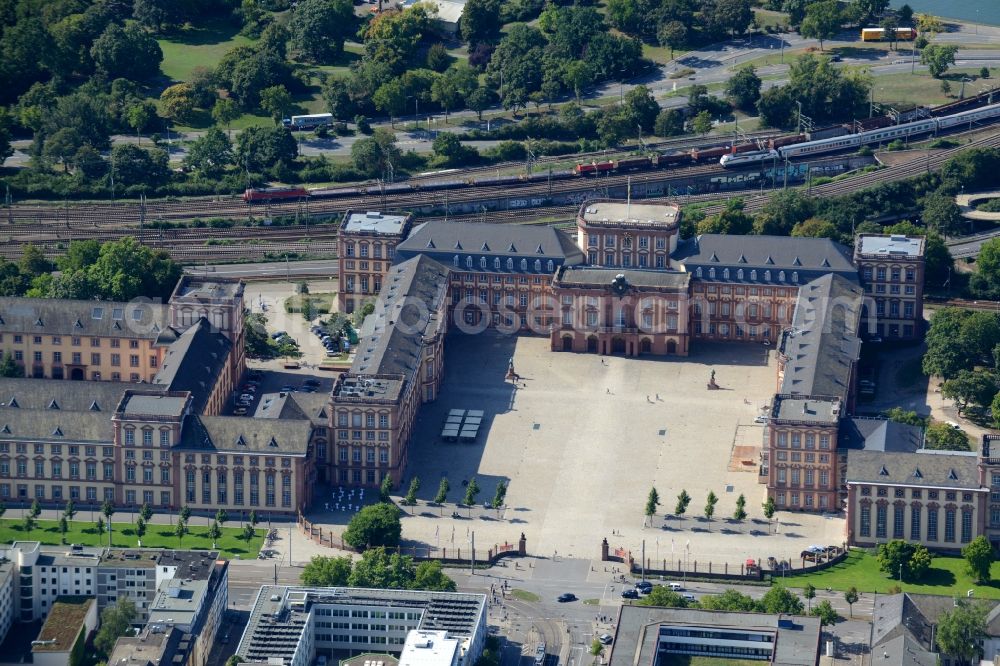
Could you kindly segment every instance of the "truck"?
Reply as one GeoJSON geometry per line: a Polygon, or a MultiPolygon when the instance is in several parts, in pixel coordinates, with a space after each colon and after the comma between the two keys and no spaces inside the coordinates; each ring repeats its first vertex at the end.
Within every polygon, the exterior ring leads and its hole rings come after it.
{"type": "Polygon", "coordinates": [[[334,122],[334,116],[330,113],[323,113],[319,114],[298,115],[283,119],[282,125],[292,130],[300,130],[304,131],[313,130],[320,127],[325,127],[332,126],[334,122]]]}
{"type": "MultiPolygon", "coordinates": [[[[878,41],[886,39],[885,28],[862,28],[861,33],[861,40],[865,42],[878,41]]],[[[901,41],[908,41],[915,40],[918,34],[914,28],[900,27],[895,29],[895,39],[901,41]]]]}

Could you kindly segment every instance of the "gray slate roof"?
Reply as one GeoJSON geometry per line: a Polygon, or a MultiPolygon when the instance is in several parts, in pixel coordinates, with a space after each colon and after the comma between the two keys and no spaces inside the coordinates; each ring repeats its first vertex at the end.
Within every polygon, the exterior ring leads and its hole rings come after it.
{"type": "MultiPolygon", "coordinates": [[[[478,257],[485,256],[489,258],[486,269],[481,269],[477,259],[472,270],[493,272],[493,257],[515,258],[515,272],[520,272],[519,259],[528,259],[529,272],[533,272],[533,263],[536,258],[542,260],[544,273],[548,259],[553,261],[555,265],[584,263],[584,255],[570,236],[551,227],[539,226],[452,222],[429,222],[416,227],[405,241],[398,245],[395,251],[397,259],[404,260],[420,254],[428,256],[450,267],[456,254],[464,260],[459,268],[465,269],[464,256],[471,255],[478,257]]],[[[506,272],[506,264],[502,264],[501,272],[506,272]]]]}
{"type": "Polygon", "coordinates": [[[884,642],[873,651],[877,663],[881,666],[937,666],[939,659],[938,653],[924,648],[915,640],[907,635],[901,635],[884,642]]]}
{"type": "Polygon", "coordinates": [[[159,389],[148,384],[98,381],[78,382],[67,380],[23,378],[0,378],[0,415],[12,409],[47,410],[55,410],[73,412],[103,412],[110,419],[126,390],[140,388],[144,390],[158,391],[159,389]]]}
{"type": "Polygon", "coordinates": [[[121,406],[121,412],[127,416],[142,416],[173,417],[178,418],[183,415],[188,403],[189,396],[185,394],[177,395],[167,395],[163,394],[151,395],[145,392],[137,393],[129,391],[126,395],[121,406]]]}
{"type": "Polygon", "coordinates": [[[418,369],[421,362],[421,340],[425,334],[431,334],[441,324],[436,317],[427,315],[436,311],[446,297],[450,270],[427,256],[420,255],[393,266],[384,278],[382,289],[375,311],[366,322],[365,330],[372,330],[371,334],[363,336],[357,346],[351,372],[357,374],[401,374],[409,378],[418,369]]]}
{"type": "Polygon", "coordinates": [[[864,293],[859,286],[840,275],[826,275],[800,287],[791,328],[783,333],[779,349],[788,357],[780,393],[807,396],[823,396],[838,397],[845,401],[849,391],[853,362],[859,358],[861,342],[857,335],[864,293]]]}
{"type": "Polygon", "coordinates": [[[842,448],[889,452],[914,452],[923,446],[923,428],[896,422],[881,418],[858,417],[844,420],[839,431],[838,446],[842,448]]]}
{"type": "Polygon", "coordinates": [[[866,483],[968,489],[980,489],[978,466],[978,455],[974,452],[963,452],[922,450],[912,453],[887,453],[875,450],[849,450],[846,483],[866,483]]]}
{"type": "Polygon", "coordinates": [[[668,288],[686,290],[691,277],[690,273],[645,269],[606,268],[586,266],[568,266],[560,271],[558,279],[560,284],[570,286],[589,286],[610,287],[611,282],[618,274],[623,274],[627,282],[635,287],[668,288]]]}
{"type": "MultiPolygon", "coordinates": [[[[167,324],[167,306],[148,302],[131,302],[97,301],[62,299],[40,299],[13,297],[0,297],[0,333],[70,337],[113,337],[131,339],[154,339],[167,324]]],[[[70,341],[65,339],[63,345],[69,345],[70,341]]]]}
{"type": "Polygon", "coordinates": [[[0,438],[10,441],[49,441],[57,443],[92,442],[112,444],[114,431],[111,417],[114,407],[107,412],[76,412],[56,410],[3,409],[0,413],[0,438]]]}
{"type": "Polygon", "coordinates": [[[184,422],[180,449],[203,451],[223,451],[231,453],[255,453],[278,456],[302,456],[306,454],[312,425],[306,420],[254,419],[242,417],[188,415],[184,422]]]}
{"type": "Polygon", "coordinates": [[[189,391],[192,395],[192,410],[196,413],[200,413],[214,386],[220,372],[227,361],[231,342],[222,334],[214,330],[208,320],[202,317],[171,344],[164,358],[160,369],[153,379],[152,384],[170,391],[189,391]]]}
{"type": "MultiPolygon", "coordinates": [[[[698,236],[680,241],[672,257],[682,263],[687,271],[692,272],[698,267],[739,268],[778,271],[798,271],[800,284],[828,273],[844,274],[856,280],[857,270],[851,262],[851,250],[845,246],[825,238],[763,236],[747,235],[703,234],[698,236]]],[[[772,275],[772,283],[777,282],[777,277],[772,275]]],[[[761,273],[758,282],[764,282],[761,273]]]]}
{"type": "MultiPolygon", "coordinates": [[[[941,595],[900,593],[893,595],[878,595],[874,605],[873,626],[871,643],[874,655],[879,656],[879,650],[889,651],[892,660],[892,653],[886,646],[904,636],[925,650],[932,651],[937,648],[932,643],[933,632],[932,627],[938,623],[943,615],[954,610],[955,599],[951,596],[941,595]]],[[[991,609],[987,619],[987,634],[991,636],[999,635],[990,630],[990,618],[995,618],[1000,610],[1000,604],[995,600],[978,599],[973,602],[987,605],[991,609]]]]}

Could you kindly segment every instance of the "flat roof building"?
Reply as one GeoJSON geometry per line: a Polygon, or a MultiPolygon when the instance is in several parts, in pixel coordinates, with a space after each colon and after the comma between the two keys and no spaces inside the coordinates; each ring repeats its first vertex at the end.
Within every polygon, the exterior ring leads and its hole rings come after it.
{"type": "Polygon", "coordinates": [[[637,664],[664,666],[669,663],[672,655],[742,659],[767,661],[776,666],[814,666],[819,660],[821,628],[820,619],[813,617],[639,606],[628,605],[621,607],[609,662],[610,666],[633,666],[637,664]]]}
{"type": "MultiPolygon", "coordinates": [[[[260,589],[236,653],[248,662],[270,662],[278,659],[287,666],[307,666],[314,663],[318,656],[341,658],[359,650],[383,650],[393,653],[403,653],[411,632],[430,632],[437,647],[430,650],[439,656],[453,647],[451,662],[421,661],[420,664],[452,664],[456,666],[471,666],[482,652],[486,636],[486,596],[479,594],[428,591],[330,587],[320,588],[277,586],[267,585],[260,589]],[[350,622],[339,622],[337,618],[350,618],[350,622]]],[[[399,663],[410,663],[401,658],[399,663]]]]}
{"type": "Polygon", "coordinates": [[[39,666],[76,666],[82,662],[84,655],[84,646],[90,633],[98,627],[97,601],[93,598],[80,596],[67,596],[58,598],[52,607],[46,621],[32,647],[33,663],[39,666]]]}
{"type": "Polygon", "coordinates": [[[174,628],[147,627],[137,637],[119,637],[107,662],[108,666],[175,666],[187,664],[188,654],[192,640],[192,636],[174,628]]]}

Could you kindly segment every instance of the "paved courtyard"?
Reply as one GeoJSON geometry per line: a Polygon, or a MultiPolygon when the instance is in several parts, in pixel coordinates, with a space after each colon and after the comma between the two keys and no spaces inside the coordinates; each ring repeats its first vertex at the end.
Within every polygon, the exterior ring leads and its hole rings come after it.
{"type": "MultiPolygon", "coordinates": [[[[748,558],[797,557],[803,548],[814,543],[841,544],[844,532],[843,520],[803,514],[779,514],[778,535],[762,518],[763,485],[757,483],[756,465],[763,429],[752,422],[775,390],[774,354],[761,345],[697,344],[689,358],[629,358],[550,352],[547,338],[451,335],[446,343],[446,376],[439,400],[422,408],[411,447],[408,475],[398,492],[402,494],[414,474],[421,479],[420,502],[404,520],[404,538],[410,543],[466,550],[473,530],[478,550],[515,539],[524,531],[530,554],[599,558],[601,540],[632,550],[638,558],[643,539],[649,559],[682,558],[690,541],[689,561],[737,564],[748,558]],[[476,444],[445,443],[438,436],[448,410],[483,409],[487,415],[476,444]],[[508,480],[507,508],[498,514],[481,506],[491,500],[500,478],[508,480]],[[454,506],[465,496],[464,484],[474,476],[482,489],[476,510],[454,506]],[[650,487],[657,487],[662,503],[652,525],[645,525],[644,506],[650,487]],[[686,489],[693,499],[684,520],[668,519],[681,489],[686,489]],[[745,494],[750,519],[741,524],[728,522],[740,493],[745,494]],[[442,476],[447,476],[452,488],[445,507],[430,505],[442,476]],[[701,517],[709,490],[720,498],[711,524],[701,517]],[[517,388],[504,379],[510,358],[522,380],[517,388]],[[705,389],[713,368],[721,391],[705,389]]],[[[314,512],[311,517],[321,522],[344,522],[347,516],[314,512]]]]}

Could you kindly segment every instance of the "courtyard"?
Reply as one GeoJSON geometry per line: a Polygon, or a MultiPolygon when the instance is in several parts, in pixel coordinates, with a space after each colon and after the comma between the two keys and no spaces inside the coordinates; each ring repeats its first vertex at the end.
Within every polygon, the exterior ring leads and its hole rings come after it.
{"type": "MultiPolygon", "coordinates": [[[[842,544],[844,537],[843,519],[806,514],[776,514],[777,526],[763,519],[764,486],[756,480],[763,427],[753,421],[775,391],[775,363],[772,349],[758,344],[696,344],[690,357],[634,358],[550,352],[548,338],[486,334],[477,335],[452,334],[446,342],[446,377],[438,400],[422,407],[411,444],[407,476],[396,492],[403,496],[413,475],[421,478],[418,506],[405,508],[403,535],[407,544],[467,550],[473,531],[479,552],[498,543],[515,543],[522,532],[527,536],[529,553],[536,555],[599,558],[601,539],[607,538],[612,549],[627,548],[638,558],[643,540],[650,560],[687,560],[735,567],[749,558],[796,558],[809,544],[842,544]],[[483,426],[475,443],[451,443],[440,440],[441,427],[451,409],[484,410],[483,426]],[[456,506],[465,496],[465,484],[474,476],[482,490],[475,508],[456,506]],[[647,494],[655,485],[662,502],[649,525],[643,512],[647,494]],[[487,508],[500,478],[509,484],[504,510],[487,508]],[[669,517],[682,488],[693,498],[684,518],[669,517]],[[432,504],[441,477],[448,477],[451,488],[444,507],[432,504]],[[748,519],[740,524],[730,520],[740,494],[746,495],[748,519]],[[704,501],[711,490],[719,499],[712,521],[703,518],[704,501]],[[517,386],[504,379],[510,361],[521,378],[517,386]],[[705,388],[713,369],[720,391],[705,388]]],[[[320,510],[310,516],[321,523],[346,523],[348,516],[320,510]]]]}

